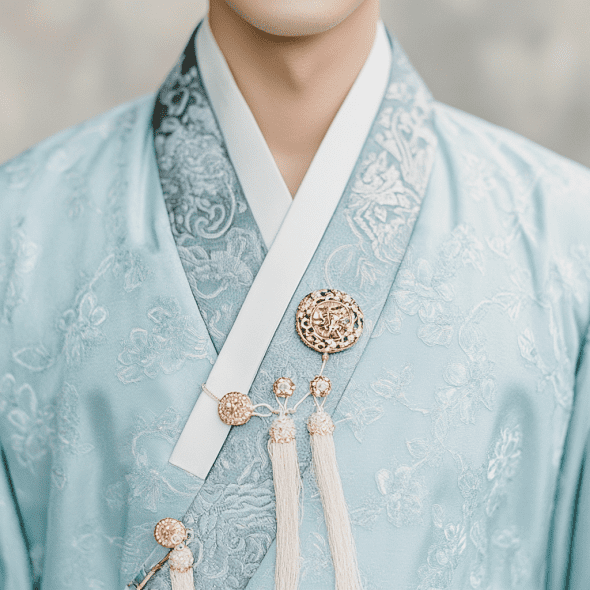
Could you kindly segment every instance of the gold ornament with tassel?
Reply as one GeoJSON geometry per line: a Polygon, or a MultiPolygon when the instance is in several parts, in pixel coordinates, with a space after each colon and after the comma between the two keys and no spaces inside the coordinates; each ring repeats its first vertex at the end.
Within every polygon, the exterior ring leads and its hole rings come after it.
{"type": "Polygon", "coordinates": [[[299,500],[302,487],[296,448],[296,426],[290,415],[295,413],[298,407],[307,397],[309,393],[305,396],[292,408],[288,408],[288,399],[294,394],[295,386],[290,378],[281,377],[273,383],[273,391],[278,403],[278,409],[263,403],[254,405],[248,396],[239,392],[231,392],[218,399],[203,383],[202,388],[205,393],[218,402],[218,415],[226,425],[237,426],[247,423],[252,416],[265,417],[279,415],[273,422],[269,430],[268,450],[272,465],[276,504],[277,533],[276,540],[275,590],[297,590],[299,578],[300,560],[299,527],[300,514],[299,509],[299,500]],[[261,407],[266,408],[270,413],[262,414],[255,411],[261,407]]]}
{"type": "MultiPolygon", "coordinates": [[[[322,354],[321,372],[310,382],[310,391],[292,408],[288,408],[288,400],[296,388],[290,378],[280,377],[272,387],[280,407],[274,408],[265,403],[253,404],[249,396],[240,392],[230,392],[219,398],[203,384],[202,390],[218,403],[218,416],[226,425],[235,426],[246,424],[253,416],[264,417],[278,415],[270,427],[268,449],[271,460],[276,501],[277,542],[275,590],[298,590],[300,551],[299,540],[299,501],[302,487],[297,457],[295,423],[290,417],[307,397],[312,395],[317,409],[308,420],[314,469],[323,506],[336,579],[336,590],[361,590],[361,585],[350,521],[337,464],[333,437],[334,423],[324,409],[326,398],[331,390],[331,381],[322,374],[330,354],[350,348],[358,339],[363,331],[363,314],[350,295],[334,290],[320,290],[309,294],[299,304],[296,315],[296,330],[306,345],[322,354]],[[265,407],[271,413],[261,414],[255,410],[265,407]]],[[[142,590],[151,577],[169,560],[172,590],[194,590],[192,553],[185,542],[189,537],[189,533],[181,522],[167,517],[159,522],[154,533],[158,543],[172,550],[151,569],[136,590],[142,590]]]]}
{"type": "Polygon", "coordinates": [[[150,569],[143,581],[135,589],[142,590],[155,573],[162,568],[167,560],[169,563],[171,586],[172,590],[195,590],[193,572],[194,556],[186,543],[190,538],[192,531],[186,528],[182,522],[172,518],[164,518],[157,523],[154,532],[155,540],[162,546],[170,550],[163,559],[150,569]]]}
{"type": "Polygon", "coordinates": [[[331,382],[323,373],[330,354],[349,348],[359,339],[363,329],[363,314],[352,298],[347,294],[334,290],[322,290],[311,293],[302,300],[297,310],[296,321],[297,332],[306,345],[322,354],[322,364],[320,372],[310,383],[310,392],[313,396],[317,411],[311,415],[308,421],[314,471],[322,502],[335,574],[336,590],[361,590],[361,583],[351,525],[338,468],[333,437],[334,424],[329,414],[325,412],[324,406],[331,389],[331,382]]]}
{"type": "Polygon", "coordinates": [[[299,501],[301,490],[301,481],[296,448],[296,428],[293,419],[288,416],[290,412],[287,406],[288,398],[293,394],[295,387],[290,378],[280,377],[272,387],[280,407],[280,415],[272,424],[269,431],[268,453],[271,459],[276,502],[277,533],[276,538],[275,590],[296,590],[298,586],[300,561],[299,528],[299,501]]]}

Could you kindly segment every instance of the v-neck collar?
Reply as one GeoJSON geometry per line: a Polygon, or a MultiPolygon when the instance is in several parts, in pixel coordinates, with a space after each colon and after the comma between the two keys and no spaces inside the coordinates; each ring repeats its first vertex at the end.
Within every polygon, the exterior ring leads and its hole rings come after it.
{"type": "Polygon", "coordinates": [[[313,193],[315,202],[321,198],[326,189],[325,170],[330,169],[332,178],[339,177],[342,187],[350,176],[354,162],[337,157],[345,145],[347,151],[359,154],[384,92],[391,66],[391,49],[383,23],[378,23],[372,48],[366,61],[311,163],[305,178],[293,199],[260,129],[233,77],[230,69],[213,35],[207,16],[199,28],[195,40],[197,62],[203,84],[225,141],[226,147],[253,215],[267,247],[270,248],[294,199],[307,200],[306,194],[313,193]],[[358,133],[351,133],[351,129],[357,129],[358,133]]]}
{"type": "MultiPolygon", "coordinates": [[[[430,177],[437,141],[432,125],[431,97],[399,46],[394,40],[391,75],[381,106],[324,236],[315,235],[319,243],[313,252],[313,258],[293,291],[260,366],[254,370],[255,378],[251,387],[244,387],[255,402],[271,402],[273,380],[282,375],[290,375],[301,386],[318,364],[318,354],[309,350],[299,339],[292,324],[299,299],[311,291],[322,287],[335,288],[351,294],[365,314],[365,333],[352,349],[336,354],[329,373],[333,386],[326,410],[333,412],[343,397],[385,303],[409,242],[430,177]]],[[[265,450],[269,424],[267,419],[253,419],[247,424],[231,430],[217,459],[191,504],[186,499],[184,522],[202,535],[191,546],[199,557],[195,570],[196,584],[206,590],[229,584],[244,589],[274,539],[275,525],[270,466],[265,450]],[[217,519],[221,519],[215,527],[215,535],[210,537],[207,532],[217,519]],[[256,551],[250,551],[252,538],[257,546],[256,551]]],[[[302,474],[309,465],[309,441],[304,436],[297,444],[302,474]]],[[[169,78],[172,85],[196,74],[178,64],[169,78]]],[[[169,502],[158,511],[161,516],[180,516],[182,502],[169,502]]],[[[168,249],[173,245],[163,209],[160,215],[163,234],[161,239],[168,249]]],[[[209,104],[205,101],[190,113],[208,121],[212,116],[209,104]]],[[[173,108],[185,99],[185,94],[177,88],[165,95],[173,108]]],[[[191,431],[191,422],[197,403],[176,446],[184,447],[183,434],[191,431]]],[[[304,431],[303,423],[308,412],[300,411],[295,416],[300,433],[304,431]]],[[[212,449],[192,447],[189,453],[210,455],[212,449]]],[[[139,577],[155,562],[153,555],[147,558],[139,577]]],[[[246,349],[258,335],[256,331],[243,341],[246,349]]],[[[175,128],[176,122],[162,118],[164,128],[175,128]]],[[[282,268],[272,278],[282,283],[282,268]]],[[[263,296],[269,302],[275,293],[271,290],[263,296]]],[[[192,391],[198,382],[186,386],[192,391]]],[[[201,393],[199,400],[211,399],[201,393]]],[[[152,190],[161,190],[150,182],[152,190]]]]}
{"type": "MultiPolygon", "coordinates": [[[[219,397],[230,391],[249,391],[279,323],[325,232],[348,182],[381,103],[391,70],[391,50],[385,31],[380,30],[384,36],[375,43],[370,58],[363,68],[328,131],[311,165],[243,302],[207,382],[207,387],[219,397]],[[387,69],[383,70],[381,41],[388,44],[388,59],[385,63],[387,69]],[[375,89],[375,80],[380,82],[375,89]]],[[[229,432],[229,427],[220,421],[217,414],[217,401],[203,394],[197,402],[170,459],[171,463],[201,478],[205,478],[216,458],[229,432]]]]}

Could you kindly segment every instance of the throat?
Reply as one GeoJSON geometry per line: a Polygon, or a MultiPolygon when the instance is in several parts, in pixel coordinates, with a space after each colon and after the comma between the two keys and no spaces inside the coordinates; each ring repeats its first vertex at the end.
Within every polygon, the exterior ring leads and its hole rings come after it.
{"type": "Polygon", "coordinates": [[[283,125],[274,127],[267,119],[259,121],[259,125],[278,168],[292,197],[295,196],[329,127],[333,117],[326,118],[319,126],[310,121],[309,111],[306,116],[296,117],[283,117],[283,125]],[[285,125],[285,119],[292,119],[291,125],[285,125]]]}
{"type": "Polygon", "coordinates": [[[254,117],[292,196],[296,194],[323,139],[369,55],[375,36],[379,13],[379,0],[364,0],[352,14],[332,28],[320,33],[295,37],[282,37],[265,33],[242,19],[224,2],[211,2],[209,18],[211,29],[227,62],[235,81],[254,117]]]}
{"type": "Polygon", "coordinates": [[[292,197],[294,198],[307,172],[315,154],[316,150],[310,149],[307,153],[294,154],[270,149],[279,170],[292,197]]]}

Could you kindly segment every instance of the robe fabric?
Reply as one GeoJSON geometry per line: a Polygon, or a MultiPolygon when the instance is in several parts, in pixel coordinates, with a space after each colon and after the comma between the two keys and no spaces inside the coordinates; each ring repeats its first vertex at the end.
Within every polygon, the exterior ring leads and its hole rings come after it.
{"type": "MultiPolygon", "coordinates": [[[[365,333],[354,347],[331,358],[325,371],[334,385],[326,406],[336,421],[335,441],[345,494],[351,514],[364,588],[582,590],[590,573],[585,559],[590,535],[590,474],[585,468],[590,422],[590,359],[585,347],[590,315],[590,174],[586,169],[509,132],[434,101],[395,41],[391,77],[378,115],[337,208],[273,338],[250,392],[254,402],[270,402],[273,380],[289,375],[302,391],[320,368],[319,356],[300,342],[292,325],[297,304],[310,291],[329,286],[351,294],[365,313],[365,333]]],[[[154,524],[163,517],[181,518],[194,532],[196,588],[270,590],[274,585],[274,494],[266,445],[269,422],[258,418],[231,431],[209,475],[202,481],[167,462],[266,251],[203,92],[189,47],[159,93],[127,104],[45,141],[0,168],[0,432],[3,459],[0,486],[0,589],[122,589],[164,555],[153,539],[154,524]],[[177,219],[174,194],[201,198],[196,216],[219,203],[231,203],[236,213],[212,241],[177,219]],[[187,175],[175,174],[183,156],[193,164],[187,175]]],[[[296,416],[303,483],[301,590],[332,589],[334,580],[320,499],[314,482],[304,422],[312,407],[303,405],[296,416]]],[[[152,590],[171,587],[165,567],[147,586],[152,590]]]]}

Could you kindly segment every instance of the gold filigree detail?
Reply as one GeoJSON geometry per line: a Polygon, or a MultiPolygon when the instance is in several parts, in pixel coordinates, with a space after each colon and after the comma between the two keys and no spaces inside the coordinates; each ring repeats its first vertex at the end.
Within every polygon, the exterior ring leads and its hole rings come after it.
{"type": "Polygon", "coordinates": [[[312,413],[308,420],[308,428],[310,435],[328,435],[333,433],[335,426],[329,414],[323,411],[312,413]]]}
{"type": "Polygon", "coordinates": [[[332,386],[330,379],[322,375],[317,375],[310,383],[310,390],[312,394],[316,397],[326,397],[331,391],[332,386]]]}
{"type": "Polygon", "coordinates": [[[282,398],[287,398],[292,396],[295,390],[296,386],[290,378],[285,377],[281,377],[275,381],[273,385],[273,391],[276,396],[282,398]]]}
{"type": "Polygon", "coordinates": [[[157,523],[154,530],[154,537],[157,542],[164,547],[171,549],[181,544],[189,537],[186,529],[182,522],[172,518],[164,518],[157,523]]]}
{"type": "Polygon", "coordinates": [[[253,404],[247,395],[239,392],[230,392],[223,396],[218,405],[218,413],[221,420],[226,424],[232,426],[242,425],[249,421],[254,412],[253,404]]]}
{"type": "Polygon", "coordinates": [[[273,422],[269,431],[270,441],[274,443],[289,443],[295,440],[296,436],[296,427],[294,421],[290,418],[284,416],[279,418],[273,422]]]}
{"type": "Polygon", "coordinates": [[[330,354],[344,350],[354,345],[363,332],[363,314],[353,298],[341,291],[324,289],[312,292],[301,301],[296,312],[296,329],[303,342],[308,346],[318,352],[330,354]]]}

